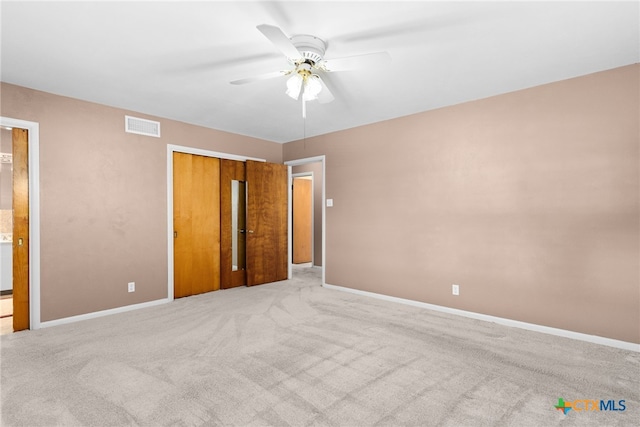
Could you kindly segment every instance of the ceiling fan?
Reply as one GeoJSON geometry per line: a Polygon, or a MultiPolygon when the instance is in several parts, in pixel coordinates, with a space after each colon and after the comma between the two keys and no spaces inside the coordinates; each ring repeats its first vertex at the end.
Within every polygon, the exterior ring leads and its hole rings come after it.
{"type": "Polygon", "coordinates": [[[311,35],[297,35],[290,38],[278,27],[265,24],[256,26],[258,30],[275,45],[278,50],[286,56],[293,68],[288,70],[271,72],[247,78],[231,81],[230,84],[239,85],[282,76],[290,76],[286,83],[286,94],[297,101],[302,96],[303,116],[306,116],[305,102],[316,99],[321,103],[327,103],[333,101],[334,97],[318,73],[325,73],[357,69],[380,65],[391,60],[390,55],[386,52],[380,52],[325,60],[326,42],[319,38],[311,35]]]}

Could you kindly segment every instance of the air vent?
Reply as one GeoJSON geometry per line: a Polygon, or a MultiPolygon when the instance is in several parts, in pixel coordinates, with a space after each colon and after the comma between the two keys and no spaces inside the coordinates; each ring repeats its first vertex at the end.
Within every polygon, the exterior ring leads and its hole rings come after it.
{"type": "Polygon", "coordinates": [[[156,137],[160,137],[160,124],[159,122],[143,119],[129,116],[125,116],[125,131],[129,133],[151,136],[156,137]]]}

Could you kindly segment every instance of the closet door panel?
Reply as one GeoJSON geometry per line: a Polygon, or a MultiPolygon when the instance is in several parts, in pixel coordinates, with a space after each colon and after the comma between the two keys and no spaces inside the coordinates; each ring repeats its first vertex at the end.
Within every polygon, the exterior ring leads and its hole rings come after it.
{"type": "Polygon", "coordinates": [[[246,209],[245,182],[245,163],[240,161],[221,159],[221,184],[220,188],[221,200],[221,288],[225,289],[246,285],[246,256],[245,252],[246,238],[246,209]],[[234,188],[236,195],[232,194],[234,188]]]}
{"type": "Polygon", "coordinates": [[[220,289],[220,160],[215,158],[175,152],[173,156],[174,182],[174,297],[177,298],[220,289]]]}
{"type": "Polygon", "coordinates": [[[246,164],[247,192],[247,244],[246,248],[247,270],[247,286],[249,286],[288,279],[288,233],[287,229],[288,217],[288,174],[286,165],[252,161],[248,160],[246,164]]]}

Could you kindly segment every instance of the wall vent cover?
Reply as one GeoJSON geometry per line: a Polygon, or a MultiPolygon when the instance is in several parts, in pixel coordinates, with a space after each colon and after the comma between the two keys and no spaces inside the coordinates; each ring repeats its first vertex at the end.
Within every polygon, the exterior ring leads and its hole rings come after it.
{"type": "Polygon", "coordinates": [[[160,122],[143,119],[130,116],[125,116],[125,131],[129,133],[151,136],[156,137],[160,137],[160,122]]]}

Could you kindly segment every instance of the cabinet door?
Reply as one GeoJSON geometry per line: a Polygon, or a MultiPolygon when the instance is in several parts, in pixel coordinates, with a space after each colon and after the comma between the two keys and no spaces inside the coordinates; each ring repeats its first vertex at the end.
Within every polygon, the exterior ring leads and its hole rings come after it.
{"type": "Polygon", "coordinates": [[[173,156],[174,190],[173,198],[174,208],[174,297],[177,298],[216,290],[220,289],[220,160],[215,158],[175,152],[173,156]]]}
{"type": "Polygon", "coordinates": [[[247,239],[246,246],[247,282],[248,286],[284,280],[288,278],[288,233],[287,229],[288,217],[288,174],[286,165],[252,161],[246,161],[247,194],[247,239]]]}

